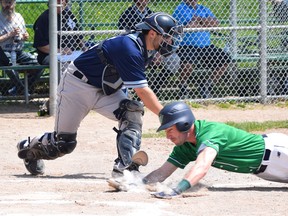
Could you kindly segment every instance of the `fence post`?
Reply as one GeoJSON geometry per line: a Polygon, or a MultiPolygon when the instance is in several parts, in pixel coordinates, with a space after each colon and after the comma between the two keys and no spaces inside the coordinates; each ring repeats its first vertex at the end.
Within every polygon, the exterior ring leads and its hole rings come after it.
{"type": "MultiPolygon", "coordinates": [[[[237,27],[237,1],[235,0],[231,0],[230,3],[230,25],[233,27],[237,27]]],[[[232,57],[236,57],[237,53],[237,30],[232,30],[230,34],[231,49],[231,53],[232,57]]]]}
{"type": "Polygon", "coordinates": [[[57,93],[58,77],[58,73],[57,52],[57,6],[61,6],[57,4],[57,0],[50,0],[49,3],[49,23],[50,53],[50,72],[49,93],[49,103],[50,115],[54,117],[56,106],[56,97],[57,93]]]}
{"type": "Polygon", "coordinates": [[[261,103],[266,104],[267,102],[267,11],[266,0],[260,0],[260,26],[261,26],[259,34],[260,40],[260,64],[261,78],[260,91],[261,99],[261,103]]]}

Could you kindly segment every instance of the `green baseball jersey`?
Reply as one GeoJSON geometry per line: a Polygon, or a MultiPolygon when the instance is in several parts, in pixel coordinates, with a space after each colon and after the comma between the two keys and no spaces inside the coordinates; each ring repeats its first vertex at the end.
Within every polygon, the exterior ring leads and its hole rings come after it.
{"type": "Polygon", "coordinates": [[[265,148],[265,143],[263,137],[260,135],[252,134],[228,125],[221,123],[205,121],[206,120],[196,120],[194,124],[196,136],[196,143],[194,144],[187,142],[180,146],[175,146],[167,161],[182,169],[190,162],[196,160],[198,154],[206,147],[211,147],[217,151],[217,155],[212,165],[214,167],[230,171],[241,173],[254,173],[261,164],[265,148]]]}

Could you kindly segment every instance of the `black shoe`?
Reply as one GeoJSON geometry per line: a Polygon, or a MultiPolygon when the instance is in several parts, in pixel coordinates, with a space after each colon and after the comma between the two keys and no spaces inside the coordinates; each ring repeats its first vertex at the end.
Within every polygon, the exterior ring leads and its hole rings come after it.
{"type": "MultiPolygon", "coordinates": [[[[23,159],[25,167],[32,175],[42,175],[44,174],[45,166],[44,161],[42,159],[36,160],[23,159]]],[[[17,143],[17,147],[18,151],[19,151],[25,148],[29,148],[29,144],[27,140],[24,140],[17,143]]]]}
{"type": "Polygon", "coordinates": [[[44,173],[45,165],[42,159],[36,160],[32,160],[24,159],[24,164],[27,170],[33,175],[43,175],[44,173]]]}
{"type": "Polygon", "coordinates": [[[114,178],[123,177],[124,175],[124,170],[126,170],[130,172],[139,172],[139,166],[141,166],[137,164],[133,162],[132,162],[129,167],[124,168],[120,168],[119,164],[121,163],[115,163],[112,171],[112,177],[114,178]]]}

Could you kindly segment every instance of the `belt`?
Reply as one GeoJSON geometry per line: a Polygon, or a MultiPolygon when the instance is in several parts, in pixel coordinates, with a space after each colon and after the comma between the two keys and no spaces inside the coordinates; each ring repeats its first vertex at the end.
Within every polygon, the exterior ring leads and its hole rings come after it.
{"type": "Polygon", "coordinates": [[[80,72],[80,71],[77,70],[73,72],[72,75],[73,75],[79,79],[82,80],[87,83],[90,84],[88,80],[85,75],[80,72]]]}
{"type": "MultiPolygon", "coordinates": [[[[254,172],[254,174],[258,174],[264,172],[268,166],[269,165],[265,165],[261,164],[259,168],[254,172]]],[[[264,161],[268,161],[270,157],[271,151],[270,149],[265,149],[264,156],[262,162],[264,161]]],[[[264,139],[268,137],[266,136],[268,135],[264,134],[262,136],[264,139]]]]}

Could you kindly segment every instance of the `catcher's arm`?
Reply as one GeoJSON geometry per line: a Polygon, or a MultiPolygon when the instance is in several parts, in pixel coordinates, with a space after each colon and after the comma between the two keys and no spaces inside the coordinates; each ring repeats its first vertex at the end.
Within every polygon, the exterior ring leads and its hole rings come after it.
{"type": "Polygon", "coordinates": [[[169,199],[176,196],[180,195],[180,194],[194,185],[195,185],[206,175],[214,160],[217,154],[216,150],[210,147],[205,147],[198,156],[195,162],[195,164],[188,172],[185,176],[179,183],[176,188],[172,189],[173,190],[167,193],[165,192],[160,192],[152,194],[157,198],[160,198],[169,199]]]}
{"type": "Polygon", "coordinates": [[[153,91],[148,87],[143,87],[145,88],[136,88],[134,89],[137,95],[141,100],[147,108],[157,115],[158,115],[160,111],[163,107],[159,101],[157,97],[153,91]]]}

